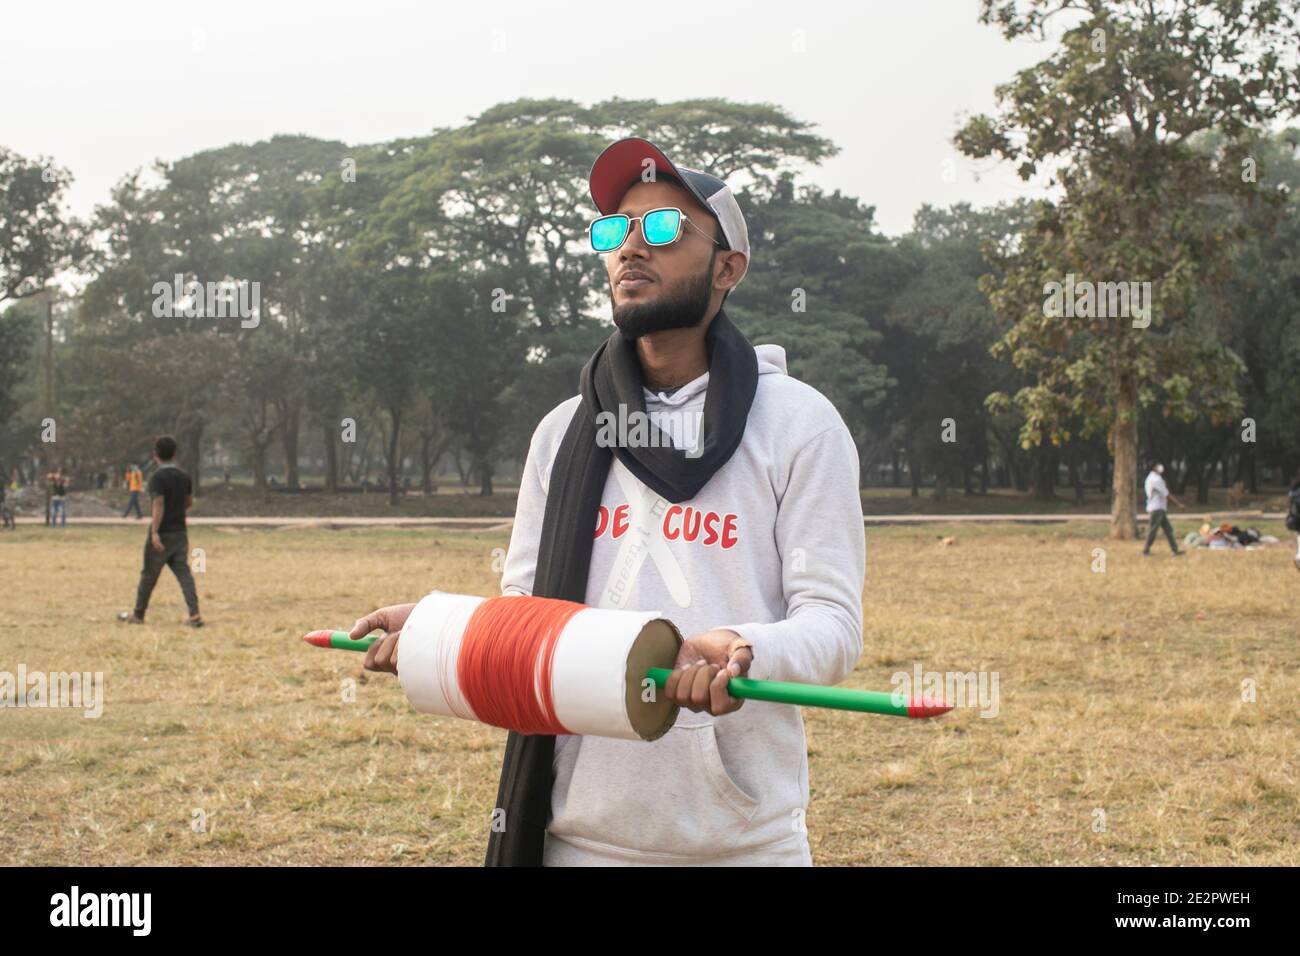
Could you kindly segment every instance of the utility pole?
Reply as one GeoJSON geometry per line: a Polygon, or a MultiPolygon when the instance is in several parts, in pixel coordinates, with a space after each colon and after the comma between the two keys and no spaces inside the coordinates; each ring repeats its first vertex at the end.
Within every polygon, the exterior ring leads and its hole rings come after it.
{"type": "Polygon", "coordinates": [[[55,406],[54,355],[54,330],[53,297],[52,291],[46,295],[47,310],[46,323],[45,379],[45,406],[48,414],[53,414],[55,406]]]}
{"type": "MultiPolygon", "coordinates": [[[[54,321],[53,304],[54,294],[52,290],[47,290],[46,299],[47,308],[46,323],[46,334],[44,366],[45,378],[45,402],[46,416],[53,417],[56,409],[54,362],[54,321]]],[[[45,525],[51,525],[51,489],[48,481],[45,481],[45,525]]],[[[43,457],[42,466],[48,469],[50,462],[43,457]]]]}

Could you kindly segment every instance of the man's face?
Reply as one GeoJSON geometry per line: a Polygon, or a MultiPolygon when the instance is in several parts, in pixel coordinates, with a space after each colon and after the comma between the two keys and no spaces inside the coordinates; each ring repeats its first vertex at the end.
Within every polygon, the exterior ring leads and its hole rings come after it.
{"type": "Polygon", "coordinates": [[[658,207],[678,206],[698,229],[684,222],[680,239],[666,246],[646,245],[639,222],[634,223],[623,247],[605,256],[611,291],[614,323],[624,334],[634,338],[668,329],[692,327],[702,322],[712,300],[717,245],[706,236],[720,237],[716,221],[686,190],[670,182],[636,183],[624,196],[617,211],[635,217],[658,207]]]}

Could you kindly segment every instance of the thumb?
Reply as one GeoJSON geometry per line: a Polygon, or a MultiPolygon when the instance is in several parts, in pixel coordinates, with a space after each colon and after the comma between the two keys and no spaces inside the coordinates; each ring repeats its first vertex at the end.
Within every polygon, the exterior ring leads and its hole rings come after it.
{"type": "Polygon", "coordinates": [[[747,673],[752,662],[753,658],[752,650],[746,646],[736,648],[731,654],[727,662],[726,669],[731,677],[740,677],[747,673]]]}
{"type": "Polygon", "coordinates": [[[385,626],[382,620],[382,614],[376,612],[358,619],[354,624],[349,632],[349,638],[356,640],[361,639],[377,628],[384,628],[385,626]]]}

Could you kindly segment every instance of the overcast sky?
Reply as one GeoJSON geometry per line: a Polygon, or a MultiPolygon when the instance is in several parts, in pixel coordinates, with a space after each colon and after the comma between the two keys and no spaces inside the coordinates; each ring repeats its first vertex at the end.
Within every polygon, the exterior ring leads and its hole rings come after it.
{"type": "Polygon", "coordinates": [[[0,58],[0,144],[25,156],[49,156],[75,175],[69,201],[77,215],[88,215],[121,176],[158,158],[176,159],[201,150],[291,132],[361,144],[422,134],[438,126],[455,125],[493,105],[525,96],[569,98],[588,104],[613,96],[669,101],[706,96],[779,104],[843,150],[805,177],[829,190],[839,188],[877,207],[877,222],[889,235],[905,231],[920,204],[989,203],[1042,192],[999,163],[972,163],[957,155],[950,141],[963,116],[993,110],[993,88],[1049,51],[1030,42],[1009,43],[977,22],[978,0],[885,0],[734,4],[526,3],[519,0],[486,0],[465,4],[384,0],[79,1],[5,4],[3,54],[0,58]],[[805,53],[794,52],[796,31],[802,31],[805,53]]]}

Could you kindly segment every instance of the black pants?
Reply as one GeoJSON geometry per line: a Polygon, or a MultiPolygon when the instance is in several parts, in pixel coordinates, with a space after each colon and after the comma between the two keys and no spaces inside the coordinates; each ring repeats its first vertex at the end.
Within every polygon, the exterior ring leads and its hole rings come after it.
{"type": "Polygon", "coordinates": [[[1150,525],[1144,551],[1149,552],[1162,526],[1173,552],[1179,551],[1174,535],[1172,525],[1167,516],[1167,510],[1157,510],[1149,513],[1150,525]]]}
{"type": "Polygon", "coordinates": [[[146,537],[144,549],[144,560],[139,582],[135,610],[136,617],[143,618],[158,578],[164,566],[170,567],[179,583],[191,617],[198,616],[199,610],[195,582],[187,562],[188,556],[187,531],[159,532],[164,547],[161,553],[153,548],[150,538],[146,537]]]}

